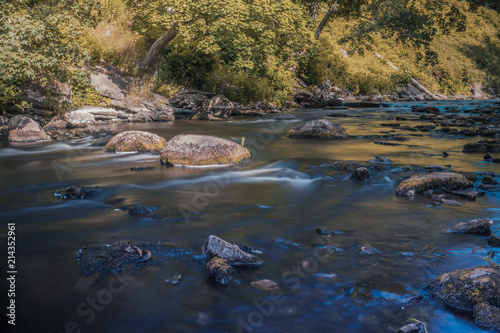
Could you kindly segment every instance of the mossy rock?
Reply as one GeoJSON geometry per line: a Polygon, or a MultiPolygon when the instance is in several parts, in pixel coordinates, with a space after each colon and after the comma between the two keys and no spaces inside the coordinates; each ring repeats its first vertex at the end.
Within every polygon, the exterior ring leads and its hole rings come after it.
{"type": "Polygon", "coordinates": [[[435,279],[427,288],[429,296],[441,302],[450,308],[456,311],[474,316],[477,325],[488,329],[495,332],[500,332],[500,269],[490,266],[480,266],[472,268],[463,269],[444,274],[435,279]]]}
{"type": "Polygon", "coordinates": [[[464,176],[460,174],[448,172],[433,172],[435,173],[421,174],[417,174],[408,179],[407,179],[400,183],[396,190],[396,194],[402,196],[410,196],[416,193],[420,194],[425,191],[437,189],[452,190],[460,190],[473,187],[473,182],[469,180],[464,176]]]}
{"type": "Polygon", "coordinates": [[[205,268],[205,274],[207,279],[214,282],[216,284],[222,285],[226,285],[231,283],[233,279],[234,269],[230,266],[226,260],[218,257],[214,257],[206,263],[205,268]]]}
{"type": "Polygon", "coordinates": [[[127,132],[122,132],[113,137],[104,148],[106,151],[119,152],[130,152],[137,151],[144,152],[159,151],[165,147],[166,143],[165,139],[155,134],[147,132],[141,131],[125,131],[127,132]]]}
{"type": "Polygon", "coordinates": [[[201,135],[194,135],[186,134],[176,136],[167,142],[160,154],[161,163],[172,166],[197,166],[220,165],[236,165],[240,163],[245,159],[250,158],[250,151],[239,144],[229,140],[213,136],[201,135]]]}
{"type": "Polygon", "coordinates": [[[318,120],[313,120],[302,124],[292,128],[287,132],[287,137],[300,138],[313,138],[336,139],[347,138],[347,132],[344,128],[339,125],[334,124],[327,120],[323,119],[318,120]]]}

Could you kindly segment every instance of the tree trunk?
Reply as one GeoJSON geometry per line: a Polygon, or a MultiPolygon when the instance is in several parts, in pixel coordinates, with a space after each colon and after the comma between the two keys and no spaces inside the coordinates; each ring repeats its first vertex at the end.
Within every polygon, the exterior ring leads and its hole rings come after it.
{"type": "Polygon", "coordinates": [[[315,33],[315,39],[317,39],[318,40],[323,29],[331,15],[335,12],[337,8],[337,4],[335,2],[329,9],[320,23],[315,33]]]}
{"type": "Polygon", "coordinates": [[[177,33],[175,24],[171,29],[166,32],[157,40],[153,44],[148,51],[145,57],[139,64],[139,69],[146,71],[150,69],[157,61],[163,48],[172,40],[176,37],[177,33]]]}
{"type": "Polygon", "coordinates": [[[413,78],[411,78],[410,81],[415,85],[417,89],[424,93],[428,95],[435,100],[438,100],[442,98],[440,98],[434,94],[432,93],[417,81],[413,78]]]}

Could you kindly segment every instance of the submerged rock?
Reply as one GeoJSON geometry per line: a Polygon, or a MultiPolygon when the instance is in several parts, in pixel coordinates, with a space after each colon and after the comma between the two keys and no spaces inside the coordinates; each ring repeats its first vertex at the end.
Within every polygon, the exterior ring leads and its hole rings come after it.
{"type": "Polygon", "coordinates": [[[339,125],[334,124],[327,120],[323,119],[317,120],[312,120],[292,128],[287,132],[287,137],[300,138],[315,138],[336,139],[347,138],[347,132],[344,128],[339,125]]]}
{"type": "Polygon", "coordinates": [[[500,247],[500,237],[496,235],[490,235],[487,241],[490,246],[496,247],[500,247]]]}
{"type": "Polygon", "coordinates": [[[7,134],[7,140],[10,142],[22,142],[45,141],[51,141],[51,137],[47,134],[39,124],[33,120],[27,117],[23,116],[15,116],[8,121],[8,126],[6,130],[7,134]]]}
{"type": "Polygon", "coordinates": [[[407,179],[400,183],[396,190],[396,194],[402,196],[411,196],[415,193],[421,193],[428,190],[438,189],[451,190],[461,190],[473,187],[473,183],[460,174],[448,172],[436,172],[438,173],[417,174],[408,179],[407,179]]]}
{"type": "Polygon", "coordinates": [[[355,179],[359,181],[365,181],[369,179],[370,178],[370,174],[368,169],[364,167],[358,167],[351,176],[352,179],[355,179]]]}
{"type": "Polygon", "coordinates": [[[469,152],[473,153],[478,152],[485,153],[492,152],[496,152],[500,151],[500,141],[496,140],[482,140],[475,143],[468,143],[464,145],[463,150],[465,152],[469,152]]]}
{"type": "Polygon", "coordinates": [[[264,280],[260,280],[252,282],[251,281],[251,286],[264,291],[270,292],[279,290],[279,285],[275,282],[271,280],[267,279],[262,279],[264,280]]]}
{"type": "Polygon", "coordinates": [[[335,234],[335,230],[330,229],[323,227],[318,227],[315,229],[318,234],[325,235],[333,235],[335,234]]]}
{"type": "Polygon", "coordinates": [[[469,200],[474,201],[480,197],[484,196],[486,192],[473,189],[468,189],[470,190],[447,190],[446,192],[452,195],[453,195],[469,200]]]}
{"type": "Polygon", "coordinates": [[[203,247],[203,251],[206,255],[207,253],[212,257],[218,257],[227,261],[227,263],[234,266],[245,265],[262,265],[263,261],[259,258],[243,251],[235,244],[231,244],[216,236],[210,235],[203,247]]]}
{"type": "Polygon", "coordinates": [[[165,263],[165,267],[172,272],[163,272],[172,274],[177,272],[175,264],[184,261],[188,261],[190,253],[186,250],[171,246],[166,243],[156,241],[152,242],[128,240],[118,242],[111,244],[102,244],[86,246],[79,250],[77,257],[78,263],[82,269],[83,273],[87,275],[98,273],[101,277],[105,277],[112,273],[119,274],[125,273],[134,274],[142,270],[147,266],[165,263]]]}
{"type": "Polygon", "coordinates": [[[404,326],[399,329],[400,330],[394,331],[397,333],[417,333],[422,332],[423,326],[423,324],[419,322],[417,323],[411,323],[404,326]]]}
{"type": "Polygon", "coordinates": [[[126,205],[122,207],[122,209],[131,215],[145,215],[153,212],[156,211],[157,207],[148,207],[140,203],[134,203],[132,204],[126,205]]]}
{"type": "Polygon", "coordinates": [[[226,285],[231,283],[233,279],[234,269],[230,266],[226,260],[218,257],[212,257],[205,265],[205,275],[208,280],[212,281],[216,284],[222,285],[226,285]]]}
{"type": "Polygon", "coordinates": [[[465,313],[473,316],[477,325],[496,332],[500,332],[500,310],[499,306],[500,294],[500,269],[489,266],[480,266],[473,268],[463,269],[444,274],[439,277],[427,287],[428,292],[431,297],[443,303],[448,307],[461,313],[465,313]]]}
{"type": "Polygon", "coordinates": [[[460,233],[473,234],[481,235],[490,233],[491,226],[494,222],[490,219],[486,218],[480,218],[472,220],[466,222],[462,222],[455,225],[450,228],[450,232],[456,232],[460,233]]]}
{"type": "Polygon", "coordinates": [[[344,160],[346,161],[338,160],[340,161],[335,161],[331,163],[328,164],[328,166],[333,168],[339,170],[353,171],[362,166],[361,165],[359,162],[348,160],[344,160]]]}
{"type": "Polygon", "coordinates": [[[147,132],[141,131],[126,131],[118,134],[111,139],[106,145],[104,149],[107,151],[118,152],[127,152],[140,151],[142,152],[159,151],[165,147],[166,143],[165,139],[155,134],[147,132]]]}
{"type": "Polygon", "coordinates": [[[214,165],[235,165],[250,157],[250,152],[242,146],[232,141],[212,136],[200,135],[178,135],[167,142],[165,147],[160,154],[160,159],[163,164],[176,166],[181,165],[193,166],[214,165]]]}
{"type": "Polygon", "coordinates": [[[60,198],[63,199],[85,199],[97,193],[97,188],[91,187],[70,186],[66,188],[59,190],[55,193],[55,196],[60,198]]]}
{"type": "Polygon", "coordinates": [[[373,164],[378,164],[391,165],[392,163],[392,161],[388,158],[384,156],[380,155],[375,155],[375,156],[371,158],[368,162],[368,163],[373,164]]]}

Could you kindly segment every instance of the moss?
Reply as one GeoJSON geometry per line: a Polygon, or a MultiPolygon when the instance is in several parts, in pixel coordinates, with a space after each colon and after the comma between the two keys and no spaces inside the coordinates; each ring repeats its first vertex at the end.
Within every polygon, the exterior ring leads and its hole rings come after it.
{"type": "Polygon", "coordinates": [[[418,174],[408,179],[404,180],[397,188],[396,193],[399,195],[404,195],[413,190],[417,193],[421,193],[427,190],[442,188],[452,190],[469,188],[473,186],[473,183],[462,175],[455,173],[444,172],[442,173],[418,174]]]}

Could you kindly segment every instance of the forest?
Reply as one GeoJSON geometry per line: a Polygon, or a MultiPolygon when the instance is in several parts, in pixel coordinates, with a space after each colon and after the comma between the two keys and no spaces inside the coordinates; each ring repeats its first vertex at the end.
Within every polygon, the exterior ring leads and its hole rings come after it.
{"type": "Polygon", "coordinates": [[[298,82],[307,89],[329,80],[333,86],[356,95],[373,95],[387,93],[415,78],[431,91],[447,96],[470,95],[473,83],[480,83],[488,96],[496,96],[500,90],[500,24],[499,3],[494,1],[394,0],[389,1],[235,0],[69,0],[64,2],[48,0],[5,0],[0,5],[0,107],[5,110],[27,107],[22,95],[23,86],[33,82],[47,87],[55,81],[69,84],[72,89],[71,103],[66,109],[89,105],[97,105],[106,100],[89,84],[94,64],[103,63],[115,66],[129,75],[143,78],[141,89],[170,97],[184,87],[220,94],[240,103],[264,101],[284,106],[289,105],[298,82]]]}

